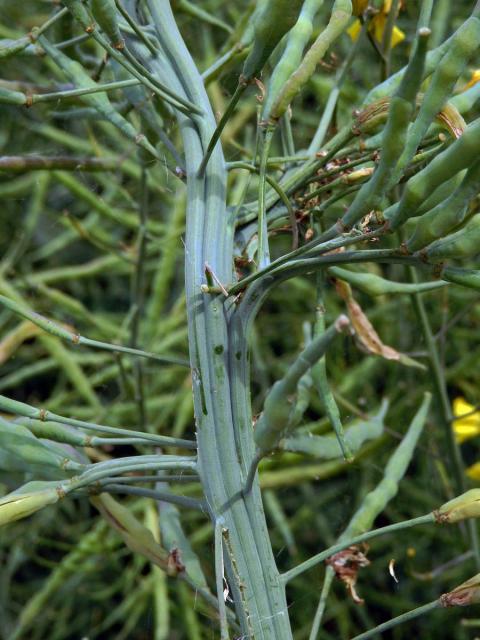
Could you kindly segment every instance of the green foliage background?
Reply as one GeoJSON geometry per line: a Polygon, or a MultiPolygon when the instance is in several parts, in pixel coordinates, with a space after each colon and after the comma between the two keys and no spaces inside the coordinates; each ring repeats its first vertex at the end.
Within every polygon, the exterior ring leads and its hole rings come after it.
{"type": "MultiPolygon", "coordinates": [[[[132,313],[138,300],[134,266],[139,242],[135,230],[118,222],[138,215],[141,193],[140,164],[135,147],[107,122],[82,111],[82,103],[74,100],[23,107],[0,105],[0,154],[113,158],[116,168],[105,172],[15,171],[0,168],[0,294],[20,296],[35,310],[94,339],[127,343],[132,337],[132,313]]],[[[0,637],[59,640],[90,638],[172,639],[217,637],[217,626],[206,609],[186,586],[166,577],[123,547],[120,538],[105,525],[86,499],[63,502],[0,530],[0,637]]],[[[274,455],[261,466],[273,546],[280,568],[284,570],[333,543],[366,493],[381,479],[384,464],[432,382],[430,373],[362,353],[351,339],[342,338],[328,358],[328,375],[345,422],[374,413],[384,397],[390,401],[384,436],[366,445],[353,464],[282,454],[274,455]],[[286,526],[294,542],[285,539],[286,526]]],[[[52,336],[30,335],[9,350],[9,341],[19,329],[19,320],[6,310],[0,310],[0,393],[56,413],[116,426],[143,427],[135,388],[138,372],[132,359],[63,344],[52,336]]],[[[355,605],[340,582],[334,586],[320,638],[349,638],[363,629],[433,599],[475,572],[465,527],[415,529],[373,541],[369,566],[359,572],[358,590],[366,605],[355,605]],[[393,558],[398,585],[387,570],[393,558]]],[[[145,264],[144,303],[138,342],[141,348],[175,356],[187,356],[183,276],[184,188],[167,167],[175,168],[175,159],[165,150],[165,162],[149,166],[149,217],[152,235],[145,264]]],[[[256,324],[252,342],[252,391],[255,411],[260,411],[267,388],[280,377],[303,341],[302,322],[312,321],[315,310],[315,278],[309,275],[286,282],[270,296],[256,324]]],[[[478,340],[480,309],[478,292],[453,286],[424,295],[451,399],[461,395],[474,405],[479,403],[480,348],[478,340]]],[[[420,515],[443,503],[454,491],[438,406],[434,406],[414,460],[397,496],[375,523],[379,526],[420,515]]],[[[152,432],[192,438],[194,429],[190,375],[184,367],[147,362],[142,369],[145,393],[145,426],[152,432]]],[[[249,3],[205,0],[194,5],[206,12],[203,20],[180,1],[173,3],[180,28],[202,72],[240,37],[249,3]],[[208,16],[220,19],[227,27],[207,21],[208,16]]],[[[370,297],[358,291],[354,294],[385,343],[425,363],[426,349],[409,295],[370,297]]],[[[338,70],[353,44],[346,34],[335,45],[293,108],[292,125],[297,150],[309,146],[338,70]]],[[[363,40],[341,91],[330,134],[342,126],[370,89],[381,80],[381,63],[370,41],[363,40]]],[[[21,55],[2,60],[0,85],[31,91],[68,84],[51,61],[31,47],[21,55]]],[[[474,607],[467,611],[441,611],[387,636],[466,640],[477,636],[474,607]]],[[[224,135],[224,148],[228,161],[250,158],[255,139],[257,102],[252,88],[241,102],[224,135]]],[[[307,638],[321,589],[323,568],[318,568],[295,581],[287,592],[296,639],[307,638]]],[[[38,0],[0,3],[0,37],[16,39],[47,19],[54,3],[38,0]]],[[[204,514],[184,511],[181,520],[212,584],[212,528],[204,514]]],[[[434,10],[433,36],[439,43],[468,17],[471,2],[439,2],[434,10]]],[[[242,54],[207,86],[215,111],[222,113],[238,79],[242,54]]],[[[67,48],[68,53],[105,82],[113,79],[110,62],[103,68],[102,53],[91,41],[67,48]]],[[[397,22],[407,37],[392,53],[393,72],[407,63],[419,5],[408,1],[397,22]]],[[[247,201],[255,197],[256,182],[240,172],[231,172],[230,205],[246,187],[247,201]]],[[[313,393],[305,420],[319,434],[329,429],[320,403],[313,393]]],[[[156,507],[145,499],[125,498],[136,514],[155,530],[156,507]]],[[[80,33],[67,16],[48,31],[50,41],[61,42],[80,33]]],[[[28,472],[0,471],[0,491],[7,493],[29,478],[28,472]]],[[[331,284],[326,298],[329,322],[345,309],[331,284]]],[[[138,111],[127,107],[121,91],[111,96],[139,130],[144,125],[138,111]]],[[[368,268],[393,280],[407,280],[403,265],[368,268]]],[[[480,452],[475,438],[461,447],[467,465],[476,461],[480,452]]],[[[289,250],[290,233],[278,233],[272,243],[274,255],[289,250]]],[[[332,222],[341,215],[352,198],[346,196],[328,211],[332,222]]],[[[180,493],[197,496],[196,486],[180,485],[180,493]]],[[[179,131],[167,121],[167,133],[176,144],[179,131]]],[[[110,448],[96,455],[124,455],[110,448]]],[[[469,122],[479,115],[476,107],[466,117],[469,122]]],[[[276,141],[271,156],[283,153],[276,141]]],[[[322,26],[330,2],[315,27],[322,26]]],[[[300,231],[307,232],[308,217],[300,231]]]]}

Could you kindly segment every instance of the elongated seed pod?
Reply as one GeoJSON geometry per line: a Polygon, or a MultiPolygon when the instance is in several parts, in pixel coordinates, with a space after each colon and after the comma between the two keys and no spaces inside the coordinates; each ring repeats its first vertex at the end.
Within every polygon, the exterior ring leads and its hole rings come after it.
{"type": "Polygon", "coordinates": [[[0,87],[0,104],[24,105],[27,103],[26,96],[22,92],[14,91],[9,90],[2,87],[0,87]]]}
{"type": "Polygon", "coordinates": [[[480,291],[480,270],[470,270],[447,266],[442,271],[442,277],[447,281],[480,291]]]}
{"type": "Polygon", "coordinates": [[[352,9],[351,0],[335,0],[329,22],[327,26],[318,37],[306,54],[302,62],[296,71],[287,80],[283,89],[271,107],[271,118],[276,121],[283,115],[290,104],[295,97],[303,88],[315,71],[317,65],[323,57],[328,48],[342,33],[347,25],[352,13],[352,9]]]}
{"type": "Polygon", "coordinates": [[[303,0],[268,0],[263,10],[257,17],[254,26],[254,40],[252,49],[246,59],[243,67],[242,74],[244,81],[248,82],[258,75],[273,51],[282,38],[293,26],[297,19],[303,0]]]}
{"type": "Polygon", "coordinates": [[[389,215],[385,213],[390,229],[395,230],[409,218],[416,216],[419,205],[440,185],[451,178],[453,174],[469,167],[478,159],[478,150],[480,146],[480,118],[470,124],[460,138],[456,140],[444,151],[436,156],[427,166],[408,181],[398,207],[391,211],[389,215]]]}
{"type": "Polygon", "coordinates": [[[468,112],[473,108],[480,98],[480,82],[476,82],[473,86],[466,90],[458,94],[451,98],[450,103],[458,110],[460,114],[464,114],[468,112]]]}
{"type": "Polygon", "coordinates": [[[392,294],[407,294],[425,292],[447,286],[447,282],[435,281],[415,284],[409,283],[392,282],[374,274],[368,273],[361,273],[338,267],[329,267],[328,272],[335,277],[346,281],[370,296],[376,296],[392,294]]]}
{"type": "Polygon", "coordinates": [[[117,18],[117,11],[113,0],[90,0],[90,5],[92,14],[95,20],[108,37],[112,45],[117,49],[122,49],[126,46],[121,34],[117,18]]]}
{"type": "Polygon", "coordinates": [[[419,206],[417,210],[417,215],[422,215],[428,212],[439,204],[446,200],[456,189],[461,183],[466,174],[466,170],[462,170],[445,182],[440,184],[419,206]]]}
{"type": "Polygon", "coordinates": [[[288,34],[288,39],[282,56],[276,65],[273,71],[267,87],[267,92],[262,112],[262,120],[267,120],[270,114],[271,108],[275,100],[292,74],[296,71],[301,62],[304,49],[308,43],[313,31],[313,19],[323,3],[324,0],[305,0],[297,21],[288,34]]]}
{"type": "Polygon", "coordinates": [[[476,17],[470,17],[454,34],[444,55],[439,62],[434,72],[429,85],[425,93],[418,113],[414,122],[409,129],[405,147],[391,181],[393,185],[398,180],[403,170],[411,161],[417,148],[433,120],[450,96],[457,81],[472,55],[477,51],[480,45],[480,20],[476,17]]]}
{"type": "Polygon", "coordinates": [[[39,438],[45,438],[54,441],[81,447],[89,446],[91,437],[75,430],[74,428],[52,422],[48,422],[39,420],[35,420],[31,418],[16,418],[14,424],[24,426],[33,434],[39,438]]]}
{"type": "Polygon", "coordinates": [[[419,253],[430,261],[442,261],[449,258],[464,258],[476,255],[480,253],[480,214],[476,214],[468,223],[465,227],[455,233],[434,242],[419,253]]]}
{"type": "MultiPolygon", "coordinates": [[[[104,92],[85,94],[81,97],[82,101],[93,107],[98,111],[112,124],[116,127],[127,137],[146,150],[155,158],[161,159],[161,156],[145,137],[144,135],[138,132],[126,119],[122,117],[112,105],[104,92]]],[[[39,36],[39,42],[42,47],[55,62],[64,72],[71,81],[79,88],[95,88],[97,85],[88,75],[80,64],[62,53],[58,48],[52,46],[44,36],[39,36]]]]}
{"type": "Polygon", "coordinates": [[[127,353],[141,357],[150,358],[159,361],[169,362],[187,365],[186,361],[175,358],[165,357],[149,352],[95,340],[89,339],[61,326],[7,297],[0,295],[0,304],[4,306],[16,314],[32,322],[48,333],[65,340],[75,345],[79,344],[113,352],[117,351],[127,353]]]}
{"type": "Polygon", "coordinates": [[[383,510],[392,498],[396,495],[400,481],[403,477],[409,465],[425,423],[431,400],[431,394],[426,393],[422,403],[412,421],[406,434],[386,465],[383,478],[374,490],[367,494],[360,507],[351,519],[346,529],[340,537],[339,542],[345,540],[369,530],[375,519],[383,510]]]}
{"type": "Polygon", "coordinates": [[[335,323],[328,328],[325,332],[315,339],[303,350],[295,361],[290,367],[283,378],[275,383],[269,392],[265,400],[263,412],[256,424],[254,436],[255,441],[260,451],[264,452],[272,450],[277,444],[287,426],[291,409],[289,398],[295,392],[298,382],[306,372],[325,352],[337,335],[349,325],[348,319],[344,316],[340,316],[335,323]]]}
{"type": "MultiPolygon", "coordinates": [[[[343,453],[337,438],[336,434],[322,435],[316,435],[309,433],[289,435],[280,442],[280,447],[284,450],[294,452],[300,452],[321,459],[329,460],[343,457],[343,453]]],[[[378,438],[382,435],[384,428],[384,418],[388,409],[388,401],[384,401],[378,413],[368,420],[356,421],[345,429],[345,440],[351,452],[356,453],[365,442],[378,438]]]]}
{"type": "Polygon", "coordinates": [[[461,184],[444,202],[440,203],[430,211],[420,217],[412,234],[406,243],[407,249],[412,253],[424,247],[434,241],[445,236],[464,221],[468,211],[468,204],[478,193],[480,189],[480,160],[469,168],[461,184]]]}
{"type": "Polygon", "coordinates": [[[372,209],[378,208],[382,198],[388,188],[391,175],[403,150],[408,127],[415,108],[416,97],[422,81],[426,53],[430,34],[428,29],[423,28],[418,30],[416,45],[408,65],[407,69],[395,94],[391,99],[388,117],[382,139],[382,144],[379,164],[371,179],[360,190],[341,221],[344,228],[348,228],[357,222],[372,209]]]}
{"type": "Polygon", "coordinates": [[[67,458],[66,450],[59,446],[52,443],[44,443],[37,438],[25,427],[6,420],[0,417],[0,449],[15,459],[10,461],[14,464],[17,460],[22,465],[17,469],[27,471],[29,466],[34,467],[36,472],[44,475],[46,468],[53,468],[62,473],[63,465],[67,458]]]}

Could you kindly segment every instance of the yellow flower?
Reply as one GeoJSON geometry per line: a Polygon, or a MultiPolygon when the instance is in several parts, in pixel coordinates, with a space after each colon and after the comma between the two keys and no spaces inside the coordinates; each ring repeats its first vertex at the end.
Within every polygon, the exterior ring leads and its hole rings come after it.
{"type": "MultiPolygon", "coordinates": [[[[371,18],[368,28],[369,32],[380,45],[382,42],[388,15],[391,9],[391,0],[385,0],[381,10],[371,18]]],[[[405,39],[405,34],[398,27],[394,26],[391,38],[391,47],[393,48],[405,39]]],[[[357,18],[347,31],[353,41],[357,39],[361,30],[361,23],[357,18]]],[[[359,1],[353,4],[353,11],[354,15],[361,15],[366,8],[368,2],[359,1]]]]}
{"type": "Polygon", "coordinates": [[[453,400],[453,412],[455,419],[453,422],[453,428],[457,442],[461,443],[480,434],[480,411],[475,411],[475,407],[466,402],[464,398],[458,397],[453,400]]]}
{"type": "Polygon", "coordinates": [[[469,80],[461,90],[461,92],[468,90],[470,88],[476,84],[480,81],[480,69],[477,69],[472,72],[470,80],[469,80]]]}

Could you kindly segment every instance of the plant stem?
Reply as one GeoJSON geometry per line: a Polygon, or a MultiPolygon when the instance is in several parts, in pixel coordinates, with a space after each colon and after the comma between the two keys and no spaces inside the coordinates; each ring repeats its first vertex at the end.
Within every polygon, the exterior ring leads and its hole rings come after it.
{"type": "Polygon", "coordinates": [[[368,631],[354,637],[352,640],[366,640],[387,630],[414,619],[427,613],[428,613],[441,606],[439,601],[436,600],[400,615],[368,631]]]}
{"type": "Polygon", "coordinates": [[[330,557],[348,547],[382,535],[424,524],[431,524],[436,521],[432,513],[427,514],[419,517],[385,526],[379,529],[375,529],[336,544],[329,548],[319,553],[288,571],[282,574],[282,580],[286,583],[330,557]]]}

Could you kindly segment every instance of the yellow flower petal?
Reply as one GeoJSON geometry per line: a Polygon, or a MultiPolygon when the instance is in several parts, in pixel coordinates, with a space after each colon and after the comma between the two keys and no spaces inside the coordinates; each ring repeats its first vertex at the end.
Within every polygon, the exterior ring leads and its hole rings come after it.
{"type": "MultiPolygon", "coordinates": [[[[373,35],[376,41],[381,44],[383,40],[383,35],[386,27],[387,17],[387,13],[380,13],[372,18],[369,28],[369,30],[373,35]]],[[[405,34],[398,27],[394,26],[392,33],[391,40],[391,47],[393,48],[405,39],[405,34]]]]}
{"type": "Polygon", "coordinates": [[[391,43],[391,47],[393,48],[402,42],[405,38],[405,34],[402,30],[395,26],[394,27],[392,33],[391,43]]]}
{"type": "Polygon", "coordinates": [[[480,480],[480,462],[478,462],[470,466],[466,471],[466,475],[473,480],[480,480]]]}
{"type": "MultiPolygon", "coordinates": [[[[457,442],[461,443],[478,435],[480,435],[480,411],[474,411],[475,407],[467,402],[464,398],[459,397],[454,399],[453,404],[453,416],[459,419],[453,421],[453,428],[457,442]]],[[[480,473],[480,465],[479,467],[479,475],[480,473]]]]}
{"type": "Polygon", "coordinates": [[[361,29],[361,24],[359,20],[357,18],[347,30],[348,35],[349,35],[353,42],[354,42],[358,39],[361,29]]]}
{"type": "Polygon", "coordinates": [[[472,72],[470,80],[464,86],[461,91],[465,91],[473,86],[478,82],[480,81],[480,69],[477,69],[472,72]]]}

